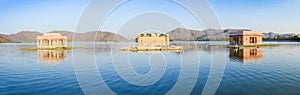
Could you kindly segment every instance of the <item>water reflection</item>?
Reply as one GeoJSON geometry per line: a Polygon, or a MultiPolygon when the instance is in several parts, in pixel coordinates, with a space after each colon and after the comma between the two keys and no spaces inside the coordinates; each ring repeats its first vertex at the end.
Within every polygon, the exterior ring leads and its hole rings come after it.
{"type": "Polygon", "coordinates": [[[247,63],[251,62],[260,61],[262,60],[262,48],[245,48],[241,49],[230,49],[230,54],[229,52],[230,60],[235,61],[239,61],[243,63],[247,63]]]}
{"type": "Polygon", "coordinates": [[[67,52],[62,50],[63,51],[51,50],[37,50],[37,52],[38,60],[46,64],[51,65],[59,64],[64,60],[67,58],[67,52]]]}

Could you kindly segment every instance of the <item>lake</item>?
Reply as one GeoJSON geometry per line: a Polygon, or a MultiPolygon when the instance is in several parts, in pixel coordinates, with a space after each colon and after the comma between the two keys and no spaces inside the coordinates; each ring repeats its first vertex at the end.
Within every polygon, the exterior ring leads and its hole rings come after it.
{"type": "Polygon", "coordinates": [[[196,46],[199,48],[192,48],[179,52],[128,52],[118,50],[122,47],[136,44],[135,43],[127,42],[116,43],[92,42],[86,42],[68,43],[68,45],[80,46],[84,47],[66,51],[34,50],[17,50],[21,47],[35,47],[36,43],[0,43],[0,94],[32,94],[36,95],[55,94],[79,95],[86,94],[102,94],[107,95],[111,94],[130,95],[159,95],[163,94],[178,95],[192,94],[193,95],[206,94],[229,95],[291,95],[300,94],[300,56],[300,43],[296,42],[264,42],[266,43],[281,44],[280,46],[264,48],[233,49],[216,47],[210,47],[210,44],[228,44],[223,42],[212,42],[202,41],[198,42],[173,42],[173,44],[188,46],[196,46]]]}

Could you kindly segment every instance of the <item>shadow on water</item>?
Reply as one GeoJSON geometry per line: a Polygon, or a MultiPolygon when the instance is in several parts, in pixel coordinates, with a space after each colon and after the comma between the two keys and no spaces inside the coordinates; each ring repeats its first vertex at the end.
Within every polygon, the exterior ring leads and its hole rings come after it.
{"type": "Polygon", "coordinates": [[[58,51],[56,50],[37,50],[37,56],[39,61],[44,63],[48,65],[54,65],[62,63],[63,60],[66,60],[67,56],[67,51],[65,50],[58,51]]]}

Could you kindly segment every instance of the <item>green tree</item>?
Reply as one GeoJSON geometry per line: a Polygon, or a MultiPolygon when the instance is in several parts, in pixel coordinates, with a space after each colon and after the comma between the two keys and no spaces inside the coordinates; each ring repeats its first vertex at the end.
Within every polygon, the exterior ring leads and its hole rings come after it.
{"type": "Polygon", "coordinates": [[[283,36],[279,35],[277,36],[277,40],[285,40],[287,39],[283,36]]]}
{"type": "Polygon", "coordinates": [[[151,37],[151,34],[149,33],[147,33],[147,37],[151,37]]]}
{"type": "Polygon", "coordinates": [[[156,35],[154,36],[158,36],[157,33],[153,33],[156,35]]]}
{"type": "Polygon", "coordinates": [[[145,37],[144,36],[143,32],[142,34],[140,34],[141,37],[145,37]]]}
{"type": "Polygon", "coordinates": [[[292,39],[290,40],[300,40],[299,36],[294,36],[290,38],[292,39]]]}
{"type": "Polygon", "coordinates": [[[165,34],[160,34],[159,38],[160,37],[165,36],[165,34]]]}

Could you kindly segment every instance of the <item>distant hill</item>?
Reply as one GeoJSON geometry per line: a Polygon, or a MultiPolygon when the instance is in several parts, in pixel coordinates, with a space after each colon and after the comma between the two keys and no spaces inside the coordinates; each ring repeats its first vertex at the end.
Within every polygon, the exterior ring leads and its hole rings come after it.
{"type": "MultiPolygon", "coordinates": [[[[71,42],[75,36],[77,38],[74,38],[74,41],[95,41],[95,39],[96,37],[96,41],[126,41],[128,40],[124,37],[120,35],[114,33],[108,32],[96,31],[81,33],[76,33],[68,31],[61,31],[55,30],[48,33],[59,33],[63,35],[63,36],[67,36],[71,42]],[[97,34],[97,38],[96,36],[97,34]]],[[[36,41],[36,37],[39,36],[43,35],[44,34],[39,32],[33,31],[22,31],[15,34],[5,35],[6,34],[1,34],[0,37],[1,43],[3,39],[3,42],[9,41],[12,42],[34,42],[36,41]]]]}
{"type": "Polygon", "coordinates": [[[38,35],[42,35],[43,34],[35,31],[22,31],[20,32],[19,32],[15,34],[7,35],[3,35],[3,37],[13,42],[28,42],[35,41],[35,39],[38,35]]]}
{"type": "MultiPolygon", "coordinates": [[[[170,31],[166,34],[169,34],[171,40],[186,40],[184,41],[191,40],[221,40],[228,39],[228,34],[234,32],[249,30],[251,29],[208,29],[200,31],[201,30],[194,30],[183,28],[177,28],[175,29],[170,31]]],[[[70,41],[73,41],[73,37],[74,37],[74,41],[135,41],[133,40],[129,40],[122,36],[121,35],[110,32],[98,31],[93,31],[81,33],[76,33],[69,31],[65,31],[55,30],[48,33],[59,33],[63,35],[68,37],[70,41]]],[[[33,31],[22,31],[15,34],[6,35],[4,34],[0,34],[0,42],[36,42],[35,37],[39,36],[44,34],[39,32],[33,31]]],[[[300,34],[296,34],[292,33],[288,34],[279,34],[272,32],[268,32],[270,33],[263,33],[263,36],[264,40],[273,40],[278,37],[282,38],[282,40],[294,38],[292,37],[296,36],[300,37],[300,34]]]]}
{"type": "Polygon", "coordinates": [[[270,33],[263,33],[263,37],[266,38],[270,38],[268,37],[273,38],[279,35],[279,34],[272,32],[268,32],[270,33]]]}
{"type": "Polygon", "coordinates": [[[168,34],[170,35],[170,39],[175,40],[209,40],[207,39],[214,40],[218,40],[226,38],[228,38],[228,34],[232,32],[242,31],[246,30],[250,30],[248,29],[224,29],[226,30],[218,29],[207,29],[202,31],[198,30],[193,30],[182,28],[177,28],[167,33],[168,34]]]}
{"type": "MultiPolygon", "coordinates": [[[[208,29],[200,31],[201,30],[194,30],[183,28],[177,28],[167,33],[168,34],[170,35],[170,39],[173,40],[224,40],[224,38],[226,39],[230,38],[228,36],[229,33],[241,31],[252,31],[249,29],[223,29],[225,30],[219,29],[208,29]]],[[[268,32],[270,33],[263,33],[263,36],[264,40],[275,40],[273,39],[279,37],[281,38],[277,40],[289,40],[298,39],[300,36],[300,34],[291,33],[289,34],[280,34],[272,32],[268,32]],[[298,37],[295,37],[296,36],[298,37]]]]}
{"type": "Polygon", "coordinates": [[[96,38],[96,41],[128,41],[125,37],[121,36],[121,35],[110,32],[96,31],[87,32],[83,33],[76,33],[68,31],[58,31],[56,30],[49,33],[59,33],[63,35],[68,37],[71,41],[75,36],[74,41],[95,41],[96,38]]]}
{"type": "Polygon", "coordinates": [[[173,40],[191,40],[196,39],[200,37],[206,37],[207,35],[205,32],[196,30],[192,30],[183,28],[177,28],[167,33],[168,34],[170,35],[170,39],[173,40]]]}
{"type": "Polygon", "coordinates": [[[300,34],[291,33],[287,34],[280,34],[272,32],[268,32],[270,33],[263,33],[263,37],[266,38],[275,38],[279,36],[287,38],[295,36],[299,36],[300,38],[300,34]]]}
{"type": "Polygon", "coordinates": [[[287,34],[280,34],[272,32],[268,32],[270,33],[263,33],[263,40],[295,40],[293,41],[297,40],[295,41],[300,41],[300,34],[291,33],[287,34]]]}
{"type": "Polygon", "coordinates": [[[3,36],[5,35],[1,34],[0,35],[0,43],[1,43],[12,42],[4,37],[3,36]]]}

